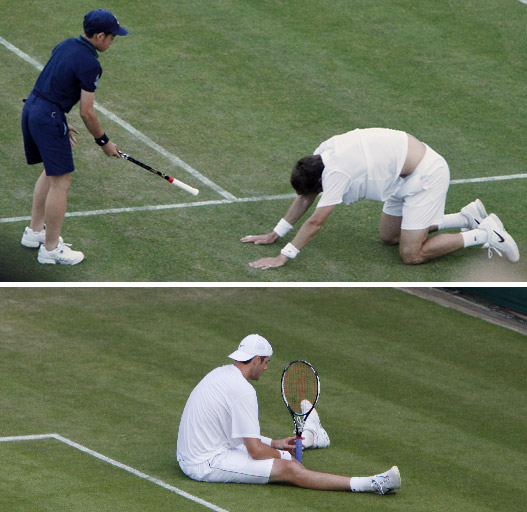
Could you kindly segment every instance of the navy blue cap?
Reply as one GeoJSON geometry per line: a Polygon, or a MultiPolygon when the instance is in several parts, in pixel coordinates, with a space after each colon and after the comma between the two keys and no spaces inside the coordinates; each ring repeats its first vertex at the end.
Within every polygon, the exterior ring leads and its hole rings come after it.
{"type": "Polygon", "coordinates": [[[83,25],[85,33],[100,33],[102,32],[122,36],[129,34],[128,30],[120,26],[120,25],[116,17],[110,11],[103,9],[97,9],[87,13],[84,18],[84,23],[83,25]]]}

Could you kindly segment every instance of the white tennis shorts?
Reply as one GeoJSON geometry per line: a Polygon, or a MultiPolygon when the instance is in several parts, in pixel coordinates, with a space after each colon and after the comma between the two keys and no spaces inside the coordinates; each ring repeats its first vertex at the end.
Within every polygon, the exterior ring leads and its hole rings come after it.
{"type": "Polygon", "coordinates": [[[239,448],[229,449],[223,452],[209,460],[199,464],[188,464],[183,461],[179,462],[182,471],[190,478],[198,481],[209,482],[236,483],[263,484],[267,484],[272,470],[274,459],[258,460],[253,459],[248,453],[244,445],[239,448]]]}
{"type": "Polygon", "coordinates": [[[383,212],[389,215],[402,217],[401,229],[412,230],[425,229],[438,224],[443,220],[445,205],[450,179],[449,167],[445,159],[430,147],[426,146],[426,151],[423,158],[411,175],[404,179],[405,183],[398,189],[396,193],[388,198],[384,204],[383,212]]]}

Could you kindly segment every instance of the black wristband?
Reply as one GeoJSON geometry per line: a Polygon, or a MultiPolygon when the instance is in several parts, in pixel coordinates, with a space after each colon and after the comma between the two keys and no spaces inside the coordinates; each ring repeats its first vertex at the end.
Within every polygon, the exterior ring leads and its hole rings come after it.
{"type": "Polygon", "coordinates": [[[96,145],[103,146],[110,141],[109,137],[108,137],[105,132],[100,138],[95,138],[96,145]]]}

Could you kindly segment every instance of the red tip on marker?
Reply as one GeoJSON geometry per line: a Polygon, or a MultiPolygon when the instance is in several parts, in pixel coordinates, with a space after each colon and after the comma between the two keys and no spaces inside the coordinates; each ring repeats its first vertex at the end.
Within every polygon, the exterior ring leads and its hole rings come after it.
{"type": "Polygon", "coordinates": [[[173,177],[169,177],[168,181],[171,183],[173,183],[174,179],[173,177]]]}

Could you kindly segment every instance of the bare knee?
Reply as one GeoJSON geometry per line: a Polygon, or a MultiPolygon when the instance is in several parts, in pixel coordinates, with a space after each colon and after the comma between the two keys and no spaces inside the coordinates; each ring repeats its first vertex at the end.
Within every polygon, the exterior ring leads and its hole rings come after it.
{"type": "Polygon", "coordinates": [[[381,239],[384,244],[389,245],[396,245],[400,242],[402,217],[398,217],[387,214],[383,212],[379,228],[379,234],[381,239]]]}
{"type": "Polygon", "coordinates": [[[397,235],[398,236],[390,236],[381,232],[380,234],[381,240],[385,245],[387,245],[391,246],[399,244],[399,239],[401,238],[397,235]]]}
{"type": "Polygon", "coordinates": [[[49,176],[50,187],[56,190],[67,191],[69,190],[71,183],[71,172],[66,174],[57,176],[49,176]]]}
{"type": "Polygon", "coordinates": [[[402,260],[404,264],[409,265],[416,265],[421,264],[426,262],[427,260],[422,253],[421,249],[417,250],[410,250],[406,249],[401,246],[399,252],[402,260]]]}
{"type": "Polygon", "coordinates": [[[298,485],[299,483],[299,478],[301,473],[304,469],[301,464],[292,459],[291,461],[280,459],[275,459],[273,462],[273,466],[269,481],[272,482],[283,482],[298,485]]]}
{"type": "Polygon", "coordinates": [[[427,242],[428,233],[428,229],[422,229],[420,230],[401,230],[401,237],[399,247],[400,256],[404,264],[411,265],[416,265],[426,263],[430,258],[428,252],[424,249],[427,242]]]}

